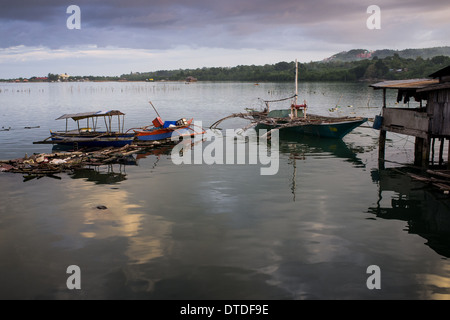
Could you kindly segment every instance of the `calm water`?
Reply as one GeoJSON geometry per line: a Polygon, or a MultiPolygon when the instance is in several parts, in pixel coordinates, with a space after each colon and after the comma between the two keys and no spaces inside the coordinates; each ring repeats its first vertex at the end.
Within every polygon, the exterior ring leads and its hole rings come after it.
{"type": "MultiPolygon", "coordinates": [[[[22,175],[0,173],[0,298],[5,299],[391,299],[450,299],[450,208],[447,199],[391,168],[379,171],[377,167],[377,131],[359,127],[341,141],[283,136],[280,142],[279,170],[276,175],[260,176],[261,165],[174,165],[169,149],[137,155],[137,165],[115,165],[26,181],[22,175]],[[81,269],[81,290],[68,290],[66,268],[75,264],[81,269]],[[381,273],[381,289],[369,290],[367,268],[372,265],[380,266],[381,273]],[[99,205],[107,206],[107,210],[98,210],[99,205]]],[[[0,159],[12,159],[36,152],[51,152],[50,145],[33,145],[32,141],[45,139],[51,130],[64,129],[65,122],[54,121],[61,114],[110,109],[118,109],[126,113],[126,128],[147,125],[156,116],[148,101],[152,101],[164,119],[194,118],[207,127],[216,120],[249,107],[262,107],[261,99],[274,100],[292,95],[292,84],[214,83],[104,83],[0,84],[0,127],[12,129],[0,132],[0,159]]],[[[381,93],[374,91],[365,84],[306,83],[300,85],[301,99],[306,99],[313,113],[374,116],[380,112],[381,93]],[[339,111],[328,111],[337,105],[339,111]]],[[[388,134],[387,159],[399,162],[412,162],[413,138],[388,134]]],[[[248,124],[241,119],[223,122],[222,128],[239,128],[248,124]]],[[[273,103],[273,108],[286,106],[273,103]]]]}

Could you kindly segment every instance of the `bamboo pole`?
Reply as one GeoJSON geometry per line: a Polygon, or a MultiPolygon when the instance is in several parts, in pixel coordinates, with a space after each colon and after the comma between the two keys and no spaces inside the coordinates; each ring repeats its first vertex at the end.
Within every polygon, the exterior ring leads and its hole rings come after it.
{"type": "Polygon", "coordinates": [[[153,105],[151,101],[149,101],[149,102],[152,106],[159,118],[160,117],[161,118],[159,114],[154,105],[153,105]]]}

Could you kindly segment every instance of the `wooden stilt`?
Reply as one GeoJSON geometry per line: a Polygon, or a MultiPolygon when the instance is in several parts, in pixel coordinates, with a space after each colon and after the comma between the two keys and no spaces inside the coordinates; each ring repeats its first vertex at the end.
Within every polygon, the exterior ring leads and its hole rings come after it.
{"type": "Polygon", "coordinates": [[[378,154],[379,162],[379,169],[384,169],[385,167],[384,161],[385,159],[385,149],[386,135],[386,131],[384,130],[380,130],[379,143],[379,156],[378,154]]]}
{"type": "Polygon", "coordinates": [[[434,166],[434,158],[435,154],[434,156],[435,142],[435,138],[432,138],[431,154],[431,165],[434,166]]]}
{"type": "MultiPolygon", "coordinates": [[[[378,160],[379,169],[384,169],[385,167],[384,161],[385,159],[385,149],[386,135],[386,131],[384,130],[382,125],[380,129],[379,144],[379,151],[378,160]]],[[[383,101],[382,112],[386,107],[386,88],[383,88],[383,101]]]]}
{"type": "Polygon", "coordinates": [[[430,147],[431,139],[429,138],[425,139],[423,139],[423,143],[422,160],[422,167],[426,168],[429,167],[430,149],[430,147]]]}
{"type": "Polygon", "coordinates": [[[447,168],[450,169],[450,139],[448,139],[449,143],[448,141],[448,147],[447,162],[447,168]]]}
{"type": "Polygon", "coordinates": [[[414,165],[420,167],[422,162],[423,143],[423,138],[416,137],[415,140],[414,160],[414,165]]]}

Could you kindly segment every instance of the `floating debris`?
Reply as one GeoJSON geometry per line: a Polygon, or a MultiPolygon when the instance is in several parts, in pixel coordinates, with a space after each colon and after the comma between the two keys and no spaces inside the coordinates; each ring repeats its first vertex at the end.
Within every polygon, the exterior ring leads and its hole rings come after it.
{"type": "MultiPolygon", "coordinates": [[[[110,147],[99,149],[81,150],[69,152],[62,152],[34,154],[30,156],[27,154],[22,158],[10,160],[0,160],[0,172],[5,172],[27,174],[26,181],[36,177],[51,176],[58,173],[67,172],[72,172],[76,170],[82,169],[88,166],[97,166],[115,164],[131,163],[129,157],[144,150],[152,149],[163,146],[167,146],[169,142],[164,143],[160,142],[153,142],[155,143],[143,145],[126,145],[120,148],[114,147],[110,147]]],[[[175,145],[172,141],[171,145],[175,145]]]]}

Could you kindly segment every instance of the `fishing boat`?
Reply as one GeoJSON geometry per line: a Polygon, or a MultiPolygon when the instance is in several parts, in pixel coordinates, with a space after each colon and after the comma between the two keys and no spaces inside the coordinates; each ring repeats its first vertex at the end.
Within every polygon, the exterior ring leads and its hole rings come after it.
{"type": "Polygon", "coordinates": [[[183,118],[176,121],[163,121],[160,115],[155,107],[151,101],[149,102],[158,116],[152,121],[152,125],[137,129],[129,129],[134,131],[135,139],[142,142],[153,141],[168,140],[185,137],[186,136],[191,136],[199,134],[204,134],[205,132],[201,127],[197,129],[193,123],[193,119],[187,120],[183,118]]]}
{"type": "Polygon", "coordinates": [[[335,138],[340,139],[364,123],[369,119],[360,117],[331,117],[309,114],[304,117],[277,117],[282,111],[289,112],[291,110],[273,110],[277,112],[270,112],[264,117],[260,118],[258,123],[255,128],[268,130],[279,129],[285,131],[302,135],[308,135],[329,138],[335,138]]]}
{"type": "Polygon", "coordinates": [[[301,135],[308,135],[329,138],[342,138],[354,129],[365,123],[369,119],[361,117],[336,117],[317,115],[307,113],[307,104],[305,100],[302,104],[298,104],[298,65],[296,60],[295,87],[295,95],[290,97],[277,100],[268,101],[264,101],[266,106],[261,112],[254,109],[247,108],[245,113],[236,113],[215,122],[211,127],[213,130],[223,120],[234,117],[238,117],[252,121],[250,126],[255,126],[255,130],[264,129],[271,131],[277,129],[301,135]],[[292,101],[289,109],[270,110],[269,103],[289,100],[292,101]]]}
{"type": "Polygon", "coordinates": [[[102,111],[68,114],[64,114],[55,120],[66,120],[66,127],[64,131],[50,131],[50,136],[42,141],[32,142],[36,144],[47,143],[72,146],[76,148],[81,147],[120,147],[132,143],[135,137],[135,133],[124,132],[124,113],[118,110],[111,110],[107,111],[102,111]],[[105,130],[98,130],[98,118],[104,118],[105,130]],[[77,123],[77,128],[69,130],[68,123],[69,118],[73,120],[77,123]],[[113,117],[117,117],[117,130],[113,131],[113,117]],[[82,126],[79,122],[86,119],[86,126],[82,126]]]}
{"type": "Polygon", "coordinates": [[[158,116],[152,121],[152,125],[142,128],[138,130],[134,130],[137,141],[148,141],[169,140],[177,137],[181,138],[185,136],[191,136],[197,134],[201,134],[205,132],[203,129],[198,130],[192,123],[194,119],[186,120],[185,118],[175,121],[164,121],[158,116]]]}
{"type": "Polygon", "coordinates": [[[296,59],[295,88],[295,95],[289,99],[295,98],[291,104],[289,109],[273,110],[269,111],[269,105],[267,101],[265,110],[260,113],[253,113],[253,117],[259,121],[255,129],[277,129],[303,135],[307,135],[330,138],[342,138],[354,129],[365,123],[369,119],[361,117],[336,117],[317,115],[307,113],[307,104],[305,100],[302,105],[298,103],[298,63],[296,59]]]}

